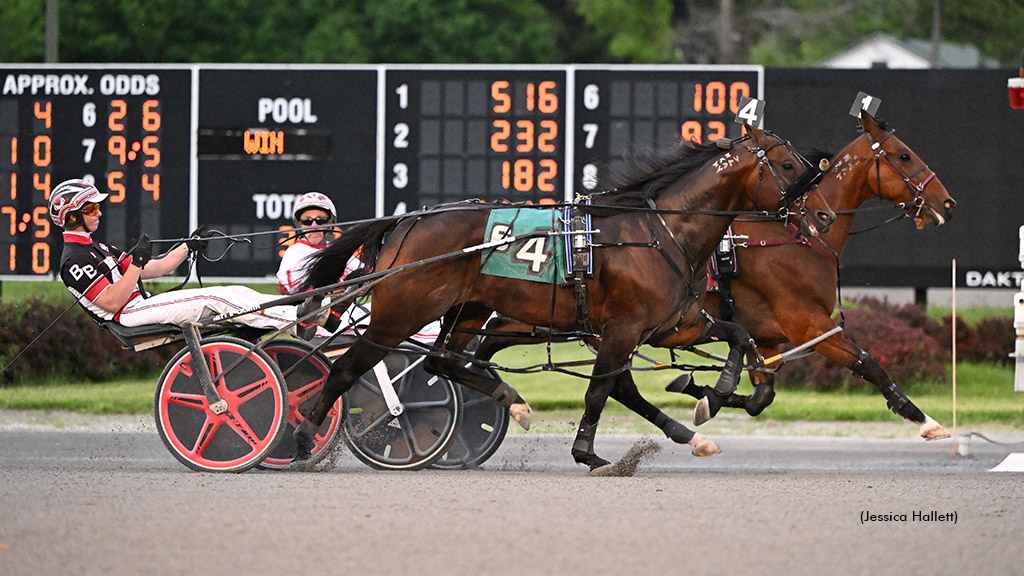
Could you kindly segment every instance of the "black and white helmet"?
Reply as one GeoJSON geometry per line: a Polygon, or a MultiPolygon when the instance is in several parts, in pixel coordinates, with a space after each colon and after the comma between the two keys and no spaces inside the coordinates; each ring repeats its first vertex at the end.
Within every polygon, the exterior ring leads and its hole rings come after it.
{"type": "Polygon", "coordinates": [[[337,221],[337,215],[335,207],[332,201],[324,194],[317,192],[308,192],[296,199],[293,206],[293,222],[297,227],[301,226],[299,220],[302,212],[311,209],[320,209],[330,214],[331,222],[337,221]]]}
{"type": "Polygon", "coordinates": [[[58,184],[51,192],[49,200],[49,214],[52,221],[59,227],[63,227],[67,224],[74,226],[80,225],[81,221],[76,213],[89,203],[99,203],[107,198],[108,194],[102,193],[91,183],[85,180],[77,179],[71,179],[58,184]]]}

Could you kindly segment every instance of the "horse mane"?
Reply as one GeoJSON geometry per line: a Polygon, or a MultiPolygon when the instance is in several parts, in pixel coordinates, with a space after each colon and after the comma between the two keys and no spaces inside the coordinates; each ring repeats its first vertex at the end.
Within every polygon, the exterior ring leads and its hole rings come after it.
{"type": "MultiPolygon", "coordinates": [[[[632,207],[648,208],[648,200],[655,197],[671,183],[700,167],[721,154],[724,150],[716,144],[700,144],[687,141],[682,141],[676,145],[658,149],[632,152],[609,165],[605,176],[601,177],[596,187],[600,192],[594,193],[594,205],[605,206],[632,207]]],[[[589,209],[592,213],[598,211],[589,209]]]]}
{"type": "Polygon", "coordinates": [[[384,237],[400,220],[384,219],[366,222],[344,230],[340,238],[330,244],[324,249],[310,256],[305,265],[306,279],[299,290],[315,289],[339,282],[340,271],[344,271],[349,260],[358,249],[362,247],[361,259],[368,267],[372,267],[376,262],[384,237]]]}

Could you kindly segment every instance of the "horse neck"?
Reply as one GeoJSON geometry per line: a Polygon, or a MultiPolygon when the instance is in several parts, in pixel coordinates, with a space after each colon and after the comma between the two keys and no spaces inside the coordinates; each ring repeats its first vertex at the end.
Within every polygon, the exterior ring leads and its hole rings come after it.
{"type": "Polygon", "coordinates": [[[835,161],[818,186],[819,193],[837,215],[836,221],[832,224],[828,232],[819,238],[827,244],[839,255],[844,248],[855,216],[854,211],[877,194],[869,186],[868,177],[874,164],[874,157],[866,135],[861,135],[848,145],[835,156],[835,161]]]}
{"type": "MultiPolygon", "coordinates": [[[[752,202],[747,198],[754,198],[757,182],[757,160],[751,156],[743,162],[752,162],[752,167],[737,166],[719,173],[713,163],[708,164],[692,175],[682,179],[670,190],[661,194],[657,200],[657,208],[664,210],[732,212],[753,209],[752,202]]],[[[668,227],[679,240],[686,243],[687,253],[697,263],[706,261],[727,231],[735,216],[690,215],[684,214],[664,214],[664,218],[668,227]]],[[[775,186],[775,182],[766,170],[761,185],[761,196],[764,196],[763,186],[775,186]]],[[[733,150],[733,154],[747,154],[733,150]]]]}

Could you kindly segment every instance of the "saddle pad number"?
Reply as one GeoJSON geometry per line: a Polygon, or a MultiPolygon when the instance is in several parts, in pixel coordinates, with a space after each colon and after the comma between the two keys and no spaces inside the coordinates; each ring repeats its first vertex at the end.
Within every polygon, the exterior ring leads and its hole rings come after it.
{"type": "Polygon", "coordinates": [[[553,282],[560,260],[561,238],[557,236],[535,235],[539,233],[547,234],[553,230],[553,219],[551,211],[532,209],[521,210],[515,209],[500,209],[493,211],[486,230],[485,240],[490,243],[506,242],[517,237],[522,239],[488,249],[482,256],[482,272],[486,274],[542,282],[553,282]]]}
{"type": "MultiPolygon", "coordinates": [[[[546,264],[550,256],[546,237],[535,237],[523,241],[499,246],[494,249],[503,252],[508,252],[510,247],[515,249],[509,256],[511,262],[528,266],[528,273],[535,275],[540,275],[544,272],[546,264]]],[[[500,242],[514,237],[511,226],[504,224],[494,224],[491,231],[489,242],[500,242]]]]}

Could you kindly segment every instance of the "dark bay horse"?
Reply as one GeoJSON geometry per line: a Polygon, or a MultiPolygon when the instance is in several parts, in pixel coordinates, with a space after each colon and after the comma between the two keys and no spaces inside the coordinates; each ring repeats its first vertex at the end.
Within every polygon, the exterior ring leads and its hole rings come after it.
{"type": "MultiPolygon", "coordinates": [[[[574,459],[594,470],[609,464],[594,453],[594,434],[606,401],[627,369],[635,348],[669,337],[696,340],[711,331],[735,324],[710,321],[700,310],[706,288],[705,263],[738,211],[787,209],[804,196],[806,165],[784,140],[751,127],[746,138],[709,145],[681,146],[671,154],[636,165],[630,183],[602,195],[593,208],[593,278],[586,280],[587,326],[601,342],[585,398],[585,410],[572,452],[574,459]]],[[[453,326],[480,328],[493,311],[520,321],[561,330],[579,330],[578,300],[572,286],[524,281],[481,273],[481,252],[472,250],[482,242],[491,207],[473,210],[427,212],[399,220],[378,220],[349,229],[310,263],[308,285],[317,288],[334,284],[354,251],[362,245],[363,261],[374,265],[379,279],[373,287],[373,315],[363,337],[336,361],[311,413],[295,431],[300,463],[312,445],[312,436],[334,403],[361,376],[420,327],[443,316],[445,322],[437,344],[454,351],[463,351],[473,334],[452,331],[453,326]]],[[[429,370],[458,377],[459,382],[475,387],[461,360],[434,357],[429,370]]],[[[673,438],[691,445],[696,456],[711,455],[719,450],[712,441],[682,427],[673,438]]],[[[829,223],[835,216],[814,191],[806,202],[807,212],[829,223]]],[[[722,389],[736,389],[741,356],[729,372],[723,372],[722,389]]],[[[749,336],[741,329],[721,332],[739,346],[749,336]]]]}
{"type": "MultiPolygon", "coordinates": [[[[733,235],[750,237],[737,255],[742,273],[729,281],[732,302],[727,305],[713,295],[704,302],[704,309],[717,319],[739,322],[749,331],[764,358],[776,358],[784,344],[803,344],[836,328],[832,313],[837,303],[837,260],[845,246],[856,209],[873,197],[885,198],[913,218],[918,228],[941,225],[950,219],[956,203],[926,164],[882,123],[863,111],[860,118],[862,134],[834,156],[817,189],[839,216],[828,232],[817,237],[825,246],[817,245],[776,224],[737,219],[732,226],[733,235]]],[[[815,350],[873,383],[884,396],[891,411],[918,426],[921,437],[931,440],[949,436],[944,428],[917,408],[869,354],[841,332],[814,346],[815,350]]],[[[682,390],[700,400],[695,412],[695,423],[701,424],[716,414],[721,407],[745,408],[753,417],[761,413],[774,399],[774,378],[771,373],[752,371],[753,395],[717,394],[712,387],[690,384],[682,390]]],[[[512,345],[537,343],[551,337],[529,325],[499,316],[486,325],[487,332],[475,355],[487,361],[498,351],[512,345]],[[507,337],[494,333],[509,332],[507,337]]],[[[669,336],[658,346],[683,347],[691,344],[669,336]]]]}
{"type": "MultiPolygon", "coordinates": [[[[745,241],[749,248],[738,249],[739,276],[729,281],[735,310],[732,319],[746,327],[767,359],[776,355],[784,344],[800,345],[837,327],[832,315],[837,303],[837,258],[841,255],[846,244],[856,209],[871,198],[883,198],[903,209],[919,229],[929,226],[940,226],[951,218],[956,203],[940,181],[914,151],[865,111],[860,116],[862,134],[838,153],[817,188],[839,216],[829,232],[806,244],[797,242],[777,226],[738,220],[733,225],[733,234],[750,237],[745,241]],[[827,250],[815,245],[818,240],[828,246],[827,250]]],[[[948,437],[946,430],[914,405],[870,354],[860,348],[842,332],[814,346],[814,350],[873,383],[887,400],[888,407],[896,414],[920,427],[920,435],[927,440],[948,437]]],[[[716,404],[744,408],[752,415],[758,415],[774,398],[772,374],[751,372],[755,391],[750,397],[734,396],[727,399],[692,386],[689,391],[716,404]]],[[[723,318],[721,300],[713,297],[706,300],[705,309],[717,318],[723,318]]]]}

